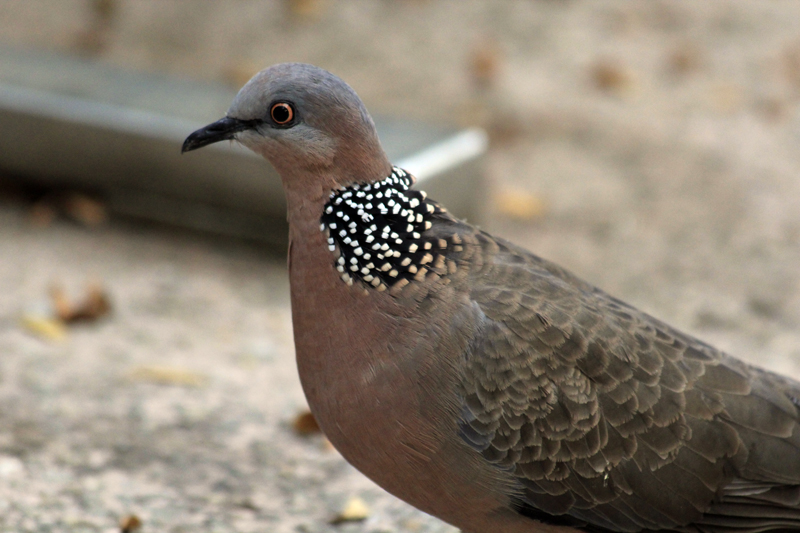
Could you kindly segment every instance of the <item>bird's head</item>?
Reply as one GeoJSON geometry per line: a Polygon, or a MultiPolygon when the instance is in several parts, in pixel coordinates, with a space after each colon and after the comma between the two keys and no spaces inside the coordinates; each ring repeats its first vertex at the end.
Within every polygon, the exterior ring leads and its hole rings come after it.
{"type": "Polygon", "coordinates": [[[324,70],[307,64],[285,63],[270,67],[256,74],[237,94],[225,117],[192,133],[184,142],[182,152],[190,151],[224,140],[235,140],[269,160],[280,174],[287,188],[310,186],[309,180],[319,179],[327,183],[314,183],[322,188],[381,179],[390,174],[391,166],[380,144],[373,121],[355,91],[339,78],[324,70]]]}

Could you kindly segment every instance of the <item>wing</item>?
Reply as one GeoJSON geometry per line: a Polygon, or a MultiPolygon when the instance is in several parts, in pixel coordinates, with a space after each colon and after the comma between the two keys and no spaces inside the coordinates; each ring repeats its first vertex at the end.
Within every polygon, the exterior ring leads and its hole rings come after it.
{"type": "Polygon", "coordinates": [[[519,488],[511,503],[521,513],[541,520],[598,531],[684,530],[689,531],[758,531],[778,527],[800,527],[800,435],[797,429],[799,384],[750,367],[605,294],[559,268],[506,243],[478,233],[477,240],[492,260],[476,266],[471,273],[470,297],[479,319],[473,341],[464,357],[462,438],[492,463],[515,479],[519,488]]]}

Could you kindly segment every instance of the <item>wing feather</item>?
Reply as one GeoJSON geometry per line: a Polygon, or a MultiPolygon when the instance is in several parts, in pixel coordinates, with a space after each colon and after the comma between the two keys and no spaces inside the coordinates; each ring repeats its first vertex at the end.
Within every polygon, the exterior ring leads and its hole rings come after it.
{"type": "MultiPolygon", "coordinates": [[[[461,437],[487,460],[508,472],[518,485],[520,493],[511,495],[514,507],[527,516],[596,531],[680,530],[688,532],[759,531],[777,527],[800,527],[800,432],[797,425],[800,384],[753,368],[613,298],[555,266],[499,240],[492,244],[494,256],[474,273],[482,282],[470,284],[469,297],[477,312],[473,338],[463,360],[461,437]]],[[[473,243],[481,247],[489,237],[478,233],[473,243]]]]}

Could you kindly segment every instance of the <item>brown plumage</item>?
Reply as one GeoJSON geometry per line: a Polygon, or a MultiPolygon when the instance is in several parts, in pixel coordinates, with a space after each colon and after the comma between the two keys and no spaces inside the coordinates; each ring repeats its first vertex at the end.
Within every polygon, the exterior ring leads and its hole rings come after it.
{"type": "Polygon", "coordinates": [[[589,531],[749,532],[800,529],[800,383],[748,365],[627,305],[555,265],[450,216],[445,209],[412,188],[413,178],[387,162],[368,114],[353,90],[333,75],[309,65],[284,64],[262,71],[241,90],[224,119],[190,135],[183,151],[233,138],[266,157],[281,173],[289,205],[291,293],[298,367],[308,402],[330,440],[352,464],[396,496],[471,533],[516,533],[574,528],[589,531]]]}

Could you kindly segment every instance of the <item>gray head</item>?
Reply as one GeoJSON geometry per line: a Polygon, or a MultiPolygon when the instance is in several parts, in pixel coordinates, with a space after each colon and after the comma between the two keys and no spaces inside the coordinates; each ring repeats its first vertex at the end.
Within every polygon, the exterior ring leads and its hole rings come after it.
{"type": "Polygon", "coordinates": [[[287,186],[298,180],[301,182],[319,176],[335,185],[343,185],[357,181],[370,181],[388,176],[391,167],[381,146],[372,120],[355,91],[339,78],[320,68],[305,64],[287,63],[270,67],[256,74],[238,93],[224,118],[192,133],[183,144],[182,153],[224,140],[236,140],[267,159],[277,168],[287,186]]]}

